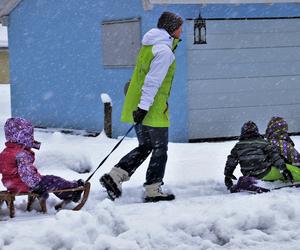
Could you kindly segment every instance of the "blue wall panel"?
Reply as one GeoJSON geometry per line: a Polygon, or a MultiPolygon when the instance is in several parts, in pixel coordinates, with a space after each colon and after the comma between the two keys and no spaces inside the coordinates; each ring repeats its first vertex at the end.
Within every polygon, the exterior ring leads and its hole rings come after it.
{"type": "MultiPolygon", "coordinates": [[[[109,1],[91,0],[24,0],[19,5],[10,15],[9,36],[12,103],[12,112],[14,116],[21,116],[32,120],[34,124],[40,126],[85,129],[89,131],[101,131],[103,124],[103,107],[100,97],[100,93],[106,93],[111,96],[113,103],[113,137],[124,134],[129,126],[120,122],[120,116],[124,98],[123,85],[130,78],[133,68],[121,68],[107,69],[103,68],[101,50],[101,25],[102,21],[141,17],[141,28],[142,34],[156,25],[157,20],[162,11],[167,10],[177,12],[185,18],[194,18],[198,16],[200,10],[203,17],[217,18],[221,17],[270,16],[299,15],[300,5],[289,4],[257,5],[157,5],[150,11],[144,11],[141,0],[113,0],[109,1]]],[[[183,41],[176,51],[177,67],[170,102],[171,118],[170,141],[188,141],[187,82],[187,64],[186,33],[184,32],[183,41]]]]}
{"type": "MultiPolygon", "coordinates": [[[[101,23],[106,20],[124,19],[142,16],[142,34],[156,25],[157,19],[163,10],[175,11],[184,16],[193,12],[194,6],[189,6],[182,10],[179,5],[171,8],[161,7],[155,7],[152,11],[144,12],[141,0],[114,1],[40,0],[34,1],[22,1],[16,10],[11,14],[9,31],[12,84],[12,111],[14,116],[23,116],[33,121],[36,126],[60,127],[98,131],[102,130],[103,120],[103,107],[100,97],[100,93],[106,93],[111,96],[113,103],[113,135],[117,136],[123,134],[129,126],[120,122],[120,114],[124,98],[123,85],[131,76],[133,68],[125,68],[104,69],[102,65],[101,46],[101,23]]],[[[169,134],[172,141],[187,141],[186,82],[186,61],[185,46],[184,42],[178,50],[178,68],[174,82],[172,96],[170,101],[171,109],[172,129],[169,134]]]]}

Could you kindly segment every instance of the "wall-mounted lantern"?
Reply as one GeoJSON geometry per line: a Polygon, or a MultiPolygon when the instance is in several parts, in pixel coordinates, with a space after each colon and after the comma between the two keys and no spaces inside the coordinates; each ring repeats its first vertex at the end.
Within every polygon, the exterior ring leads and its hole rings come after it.
{"type": "Polygon", "coordinates": [[[194,19],[194,44],[206,44],[206,21],[199,15],[200,16],[196,19],[194,19]]]}

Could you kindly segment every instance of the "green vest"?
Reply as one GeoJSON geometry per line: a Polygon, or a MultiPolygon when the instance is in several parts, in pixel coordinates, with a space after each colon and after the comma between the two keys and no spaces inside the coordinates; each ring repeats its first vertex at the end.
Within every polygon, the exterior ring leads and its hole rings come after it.
{"type": "MultiPolygon", "coordinates": [[[[137,109],[142,93],[142,89],[144,82],[146,76],[150,69],[150,64],[154,57],[152,50],[152,46],[143,46],[140,50],[138,55],[136,64],[125,99],[124,103],[121,117],[121,121],[133,124],[134,123],[133,119],[132,112],[137,109]]],[[[168,71],[155,97],[152,105],[143,121],[143,125],[154,127],[170,127],[168,106],[167,102],[170,94],[173,78],[175,72],[176,64],[175,60],[170,66],[168,71]]],[[[173,49],[175,49],[179,41],[178,39],[174,39],[173,45],[173,49]]]]}

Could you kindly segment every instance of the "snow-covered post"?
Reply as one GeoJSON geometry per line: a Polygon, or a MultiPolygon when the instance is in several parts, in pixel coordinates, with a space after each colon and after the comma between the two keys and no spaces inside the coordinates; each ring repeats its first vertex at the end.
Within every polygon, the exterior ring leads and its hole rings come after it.
{"type": "Polygon", "coordinates": [[[101,99],[104,105],[104,131],[107,137],[112,138],[112,103],[111,99],[109,95],[105,93],[102,93],[101,95],[101,99]]]}

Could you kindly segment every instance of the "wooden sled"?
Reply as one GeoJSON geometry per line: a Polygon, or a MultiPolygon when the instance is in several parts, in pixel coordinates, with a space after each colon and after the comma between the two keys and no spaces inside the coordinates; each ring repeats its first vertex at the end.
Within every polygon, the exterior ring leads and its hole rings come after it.
{"type": "MultiPolygon", "coordinates": [[[[88,182],[87,181],[83,187],[79,187],[74,189],[65,189],[64,192],[71,191],[78,191],[83,190],[82,198],[81,199],[78,203],[72,210],[75,211],[79,211],[85,204],[88,198],[90,190],[90,183],[88,182]]],[[[68,203],[73,202],[70,200],[65,200],[55,205],[55,209],[58,210],[63,209],[68,203]]],[[[53,191],[53,193],[59,193],[62,191],[56,190],[58,191],[53,191]]]]}
{"type": "MultiPolygon", "coordinates": [[[[17,196],[27,195],[28,197],[27,207],[26,211],[30,211],[32,210],[32,206],[36,198],[37,200],[38,198],[40,204],[41,212],[46,213],[47,211],[46,200],[44,199],[39,199],[37,194],[31,193],[32,192],[22,193],[13,193],[6,191],[0,191],[0,206],[2,206],[4,202],[5,202],[9,210],[9,215],[11,218],[15,217],[15,208],[14,203],[16,195],[17,196]]],[[[81,195],[81,199],[77,204],[72,210],[77,211],[81,209],[85,204],[88,198],[90,190],[90,183],[86,181],[85,185],[80,187],[67,189],[59,190],[49,191],[49,193],[61,193],[66,192],[83,191],[83,194],[81,195]]],[[[64,205],[71,202],[72,201],[63,201],[55,206],[55,209],[58,210],[64,208],[64,205]]]]}

